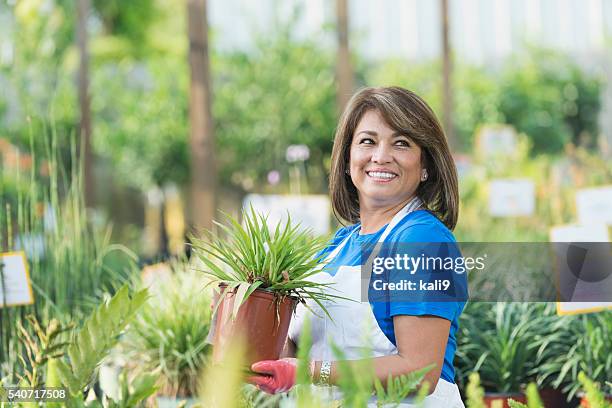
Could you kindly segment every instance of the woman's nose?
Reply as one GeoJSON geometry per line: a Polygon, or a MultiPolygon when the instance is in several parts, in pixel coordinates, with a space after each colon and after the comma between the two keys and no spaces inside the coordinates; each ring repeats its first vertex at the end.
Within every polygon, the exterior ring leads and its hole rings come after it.
{"type": "Polygon", "coordinates": [[[382,143],[380,143],[375,149],[372,154],[372,156],[371,161],[377,163],[387,163],[391,161],[392,159],[391,152],[389,147],[382,143]]]}

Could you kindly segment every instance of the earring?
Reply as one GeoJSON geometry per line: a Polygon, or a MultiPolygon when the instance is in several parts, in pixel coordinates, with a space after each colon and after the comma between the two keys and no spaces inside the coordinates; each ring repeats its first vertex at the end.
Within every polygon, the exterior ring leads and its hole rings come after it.
{"type": "Polygon", "coordinates": [[[421,181],[423,182],[427,180],[428,178],[428,174],[426,169],[423,169],[422,172],[421,181]]]}
{"type": "Polygon", "coordinates": [[[346,175],[350,175],[350,170],[348,169],[346,169],[345,172],[346,175]]]}

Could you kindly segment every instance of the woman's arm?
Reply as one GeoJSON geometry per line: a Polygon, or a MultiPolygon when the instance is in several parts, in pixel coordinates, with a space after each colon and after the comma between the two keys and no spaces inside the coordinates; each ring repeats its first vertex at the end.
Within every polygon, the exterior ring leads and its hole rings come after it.
{"type": "MultiPolygon", "coordinates": [[[[416,316],[400,315],[393,318],[398,353],[394,355],[374,358],[373,365],[376,376],[384,385],[389,375],[394,376],[403,375],[427,366],[433,364],[434,368],[425,375],[424,381],[430,384],[430,394],[435,388],[441,373],[450,327],[450,321],[436,316],[416,316]]],[[[338,384],[337,362],[333,362],[331,366],[330,384],[338,384]]],[[[317,360],[314,365],[314,381],[318,382],[321,362],[317,360]]]]}

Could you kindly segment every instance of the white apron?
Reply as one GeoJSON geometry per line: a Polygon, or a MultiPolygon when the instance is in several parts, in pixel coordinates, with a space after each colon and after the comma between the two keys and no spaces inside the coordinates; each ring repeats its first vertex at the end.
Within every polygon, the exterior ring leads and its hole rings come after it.
{"type": "MultiPolygon", "coordinates": [[[[333,283],[331,293],[353,300],[333,300],[322,302],[331,316],[331,320],[313,301],[307,304],[320,316],[315,316],[303,305],[299,304],[289,330],[289,337],[294,341],[298,339],[304,319],[308,315],[311,319],[312,346],[310,356],[311,360],[335,360],[330,344],[331,340],[343,351],[348,360],[362,359],[366,356],[378,357],[396,354],[398,350],[385,335],[376,321],[369,302],[361,302],[361,287],[369,284],[369,277],[362,282],[361,266],[339,266],[337,273],[333,276],[326,272],[322,271],[312,277],[312,281],[333,283]]],[[[433,393],[426,397],[421,407],[430,408],[464,408],[457,385],[440,379],[433,393]]],[[[420,207],[422,203],[419,199],[414,199],[397,213],[381,235],[378,244],[382,244],[391,231],[406,215],[420,207]]],[[[349,241],[351,234],[327,256],[322,265],[331,261],[349,241]]],[[[413,407],[408,398],[399,407],[413,407]]],[[[341,394],[336,389],[332,391],[333,398],[341,398],[341,394]]],[[[370,256],[369,260],[374,258],[380,249],[376,248],[370,256]]],[[[375,396],[367,407],[376,407],[375,396]]]]}

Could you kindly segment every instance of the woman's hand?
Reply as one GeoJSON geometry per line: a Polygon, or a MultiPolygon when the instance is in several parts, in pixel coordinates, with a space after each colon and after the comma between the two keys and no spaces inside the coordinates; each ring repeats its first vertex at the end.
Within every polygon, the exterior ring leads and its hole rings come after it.
{"type": "Polygon", "coordinates": [[[251,370],[262,375],[252,376],[248,380],[251,384],[255,385],[264,392],[271,394],[288,391],[295,385],[296,377],[297,359],[293,358],[284,358],[279,360],[266,360],[257,362],[251,365],[251,370]]]}

